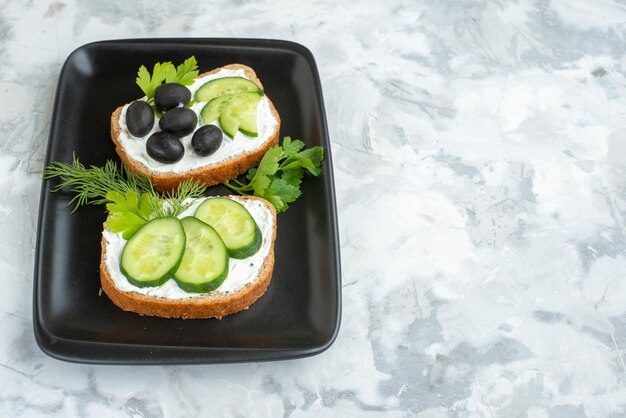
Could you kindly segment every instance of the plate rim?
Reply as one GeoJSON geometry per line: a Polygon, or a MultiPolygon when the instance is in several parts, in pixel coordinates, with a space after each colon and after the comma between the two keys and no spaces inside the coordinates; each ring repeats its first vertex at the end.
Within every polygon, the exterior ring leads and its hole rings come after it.
{"type": "Polygon", "coordinates": [[[50,357],[67,362],[86,364],[119,365],[162,365],[219,364],[287,360],[313,356],[328,350],[336,340],[340,329],[342,316],[342,275],[336,197],[331,147],[320,76],[314,57],[310,50],[303,45],[289,40],[261,38],[236,38],[169,37],[165,38],[125,38],[95,41],[81,45],[68,54],[59,73],[52,110],[44,166],[49,165],[54,144],[53,138],[56,128],[57,114],[62,95],[61,82],[66,76],[67,69],[73,57],[84,49],[125,43],[171,45],[188,43],[193,46],[202,43],[237,47],[282,49],[297,53],[307,61],[312,73],[315,91],[319,96],[318,112],[322,122],[321,137],[326,139],[325,162],[328,166],[326,182],[329,192],[327,198],[331,210],[329,218],[333,239],[331,240],[332,260],[336,273],[335,288],[335,299],[336,313],[329,338],[317,345],[313,344],[305,348],[264,348],[260,347],[244,348],[167,346],[148,344],[136,344],[86,341],[55,336],[44,328],[40,306],[42,294],[39,290],[41,284],[43,260],[41,233],[46,212],[49,208],[50,182],[42,179],[37,224],[33,279],[33,327],[35,339],[40,349],[50,357]],[[129,348],[134,358],[126,358],[111,354],[123,349],[127,355],[129,348]],[[135,351],[139,353],[150,349],[156,356],[134,357],[135,351]],[[94,354],[93,347],[108,349],[106,354],[94,354]],[[223,353],[254,353],[251,357],[236,355],[223,355],[223,353]],[[191,351],[197,352],[192,358],[185,358],[182,354],[191,351]]]}

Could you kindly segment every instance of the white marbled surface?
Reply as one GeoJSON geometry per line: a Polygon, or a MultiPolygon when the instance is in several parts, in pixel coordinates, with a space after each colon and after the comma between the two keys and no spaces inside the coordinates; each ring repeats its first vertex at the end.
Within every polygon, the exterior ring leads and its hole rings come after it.
{"type": "Polygon", "coordinates": [[[188,2],[146,1],[4,1],[0,3],[0,376],[0,416],[253,417],[575,417],[623,417],[626,411],[626,7],[618,1],[557,0],[547,1],[369,1],[345,6],[335,2],[249,1],[188,2]],[[57,77],[67,54],[86,42],[115,38],[168,36],[262,37],[294,40],[313,50],[321,74],[334,156],[343,267],[343,322],[336,344],[319,356],[294,361],[212,366],[158,367],[106,367],[69,364],[49,358],[38,349],[32,331],[32,277],[40,178],[30,173],[42,168],[57,77]]]}

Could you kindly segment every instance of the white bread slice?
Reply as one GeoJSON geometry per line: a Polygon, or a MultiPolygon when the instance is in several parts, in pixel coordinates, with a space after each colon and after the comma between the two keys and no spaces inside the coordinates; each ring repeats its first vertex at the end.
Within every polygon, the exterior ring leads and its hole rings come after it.
{"type": "Polygon", "coordinates": [[[224,316],[232,314],[246,309],[264,294],[271,281],[274,263],[274,243],[276,236],[276,211],[272,204],[263,199],[250,196],[236,196],[240,200],[254,200],[260,202],[272,221],[270,236],[263,236],[263,240],[269,240],[269,251],[259,268],[255,278],[241,288],[229,293],[220,292],[219,288],[215,291],[183,299],[171,299],[147,295],[132,291],[123,290],[118,287],[112,277],[113,272],[108,269],[106,261],[110,250],[104,235],[102,241],[100,271],[101,287],[114,304],[123,310],[145,315],[169,318],[181,318],[186,319],[214,317],[220,319],[224,316]]]}
{"type": "MultiPolygon", "coordinates": [[[[120,140],[122,129],[119,122],[120,116],[125,105],[118,107],[111,116],[111,137],[115,145],[116,151],[124,165],[130,168],[133,172],[150,178],[157,191],[169,191],[176,187],[179,183],[187,178],[194,178],[208,186],[214,185],[231,179],[246,172],[250,168],[258,164],[268,148],[278,143],[280,128],[280,118],[273,104],[268,98],[269,107],[273,116],[277,122],[275,129],[269,137],[259,143],[255,149],[214,163],[181,173],[165,173],[155,171],[129,154],[120,140]]],[[[252,68],[242,64],[230,64],[199,75],[199,77],[216,73],[222,69],[233,70],[243,70],[246,77],[257,84],[263,90],[263,85],[252,68]]]]}

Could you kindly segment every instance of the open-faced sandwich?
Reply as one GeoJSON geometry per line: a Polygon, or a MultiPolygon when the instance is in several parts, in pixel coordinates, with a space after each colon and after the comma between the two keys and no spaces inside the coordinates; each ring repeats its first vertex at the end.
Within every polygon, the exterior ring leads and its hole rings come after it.
{"type": "Polygon", "coordinates": [[[323,153],[322,147],[306,148],[302,141],[285,137],[281,145],[277,144],[280,119],[251,68],[236,64],[211,71],[199,77],[194,57],[177,67],[169,63],[157,63],[151,76],[144,67],[140,68],[137,82],[146,94],[144,98],[118,108],[111,118],[112,136],[123,166],[109,160],[104,167],[85,167],[75,157],[72,163],[55,162],[44,169],[44,177],[61,179],[53,191],[69,188],[76,192],[75,209],[84,204],[105,204],[108,214],[102,233],[100,276],[102,291],[121,309],[141,314],[170,318],[219,318],[246,309],[264,294],[272,278],[277,223],[276,214],[285,211],[300,195],[300,184],[306,172],[319,176],[323,153]],[[206,187],[220,182],[239,195],[207,197],[206,187]],[[246,178],[233,178],[246,172],[246,178]]]}
{"type": "Polygon", "coordinates": [[[100,271],[102,289],[119,308],[141,314],[168,317],[192,318],[221,317],[246,309],[265,292],[271,280],[274,263],[274,242],[276,234],[276,211],[266,200],[255,197],[240,197],[230,196],[197,199],[179,215],[154,218],[138,229],[127,241],[121,233],[115,233],[105,227],[103,233],[100,271]]]}
{"type": "Polygon", "coordinates": [[[150,178],[157,190],[169,191],[184,179],[194,178],[209,186],[231,179],[245,172],[258,163],[268,148],[278,142],[280,127],[280,118],[272,102],[265,93],[261,82],[252,68],[241,64],[230,64],[198,75],[195,58],[191,57],[176,68],[170,63],[156,63],[151,76],[144,66],[139,71],[137,81],[145,96],[131,103],[118,107],[111,116],[111,136],[117,152],[123,163],[137,173],[150,178]]]}

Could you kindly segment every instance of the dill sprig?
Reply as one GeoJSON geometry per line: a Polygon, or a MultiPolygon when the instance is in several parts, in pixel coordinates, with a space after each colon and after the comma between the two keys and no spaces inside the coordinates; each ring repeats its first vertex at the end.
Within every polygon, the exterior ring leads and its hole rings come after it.
{"type": "Polygon", "coordinates": [[[136,174],[126,167],[119,168],[115,162],[109,160],[103,167],[91,166],[87,168],[74,156],[71,164],[59,162],[53,162],[42,171],[44,179],[60,179],[59,184],[53,187],[51,191],[56,192],[64,188],[68,188],[76,194],[70,201],[68,205],[73,205],[72,214],[81,206],[92,204],[105,204],[109,214],[106,226],[113,232],[121,232],[126,239],[148,221],[157,217],[178,216],[193,204],[193,199],[202,197],[206,187],[196,180],[187,179],[180,183],[175,190],[160,195],[156,192],[150,179],[136,174]]]}
{"type": "Polygon", "coordinates": [[[175,217],[181,214],[193,204],[192,199],[203,197],[206,187],[197,180],[189,179],[184,179],[178,186],[175,192],[168,192],[163,194],[162,199],[167,203],[162,205],[157,213],[159,217],[164,217],[171,216],[175,217]]]}
{"type": "Polygon", "coordinates": [[[76,195],[69,203],[74,206],[72,213],[80,207],[89,204],[104,204],[110,201],[106,196],[111,191],[123,194],[129,191],[134,191],[140,194],[145,193],[156,194],[149,178],[138,176],[124,166],[121,170],[114,161],[108,160],[103,167],[92,166],[87,168],[74,156],[71,164],[55,161],[43,169],[42,173],[44,179],[60,178],[60,183],[51,190],[56,192],[64,188],[70,188],[76,195]]]}

